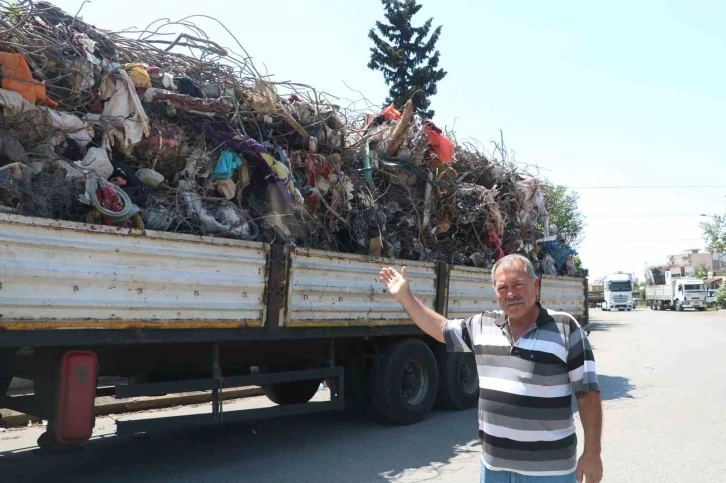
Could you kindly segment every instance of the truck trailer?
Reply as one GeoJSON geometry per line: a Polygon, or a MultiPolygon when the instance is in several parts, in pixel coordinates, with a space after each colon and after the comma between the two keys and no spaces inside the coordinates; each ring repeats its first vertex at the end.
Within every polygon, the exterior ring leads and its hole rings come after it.
{"type": "Polygon", "coordinates": [[[646,301],[652,310],[671,310],[682,311],[688,308],[692,308],[702,312],[707,309],[707,293],[703,280],[683,276],[683,271],[678,268],[665,270],[662,275],[658,277],[657,281],[664,281],[665,283],[646,286],[646,301]]]}
{"type": "MultiPolygon", "coordinates": [[[[0,240],[4,248],[0,261],[0,406],[48,420],[47,430],[37,441],[43,449],[56,450],[87,440],[92,435],[94,398],[102,393],[95,382],[99,376],[125,377],[131,383],[103,389],[104,394],[123,398],[211,390],[212,404],[208,414],[117,422],[117,434],[124,434],[343,409],[345,402],[355,401],[392,424],[411,424],[425,419],[435,402],[452,409],[474,408],[478,399],[478,380],[474,355],[451,353],[416,327],[377,279],[381,267],[404,261],[228,239],[139,230],[0,214],[0,240]],[[260,385],[275,407],[234,412],[223,410],[219,395],[224,389],[260,385]],[[4,395],[13,376],[33,380],[34,394],[25,397],[4,395]],[[310,401],[324,380],[330,389],[330,401],[310,401]]],[[[464,266],[406,261],[414,292],[428,306],[450,318],[463,318],[475,313],[498,309],[489,270],[464,266]]],[[[587,279],[541,276],[540,302],[546,307],[568,312],[587,325],[587,279]]]]}

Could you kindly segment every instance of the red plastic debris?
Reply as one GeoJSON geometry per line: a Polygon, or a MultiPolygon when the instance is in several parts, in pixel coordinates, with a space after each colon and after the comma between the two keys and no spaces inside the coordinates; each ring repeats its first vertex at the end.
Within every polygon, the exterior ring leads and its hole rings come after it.
{"type": "Polygon", "coordinates": [[[497,250],[497,260],[502,259],[505,255],[501,245],[501,240],[497,233],[492,230],[489,230],[486,236],[486,240],[489,245],[493,247],[497,250]]]}

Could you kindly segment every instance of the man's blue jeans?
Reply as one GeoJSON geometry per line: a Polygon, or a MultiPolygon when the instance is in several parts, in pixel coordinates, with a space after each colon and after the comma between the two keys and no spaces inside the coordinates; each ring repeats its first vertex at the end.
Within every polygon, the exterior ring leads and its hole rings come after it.
{"type": "Polygon", "coordinates": [[[568,475],[552,476],[528,476],[506,471],[494,471],[487,469],[482,463],[481,468],[481,483],[576,483],[576,478],[574,472],[568,475]]]}

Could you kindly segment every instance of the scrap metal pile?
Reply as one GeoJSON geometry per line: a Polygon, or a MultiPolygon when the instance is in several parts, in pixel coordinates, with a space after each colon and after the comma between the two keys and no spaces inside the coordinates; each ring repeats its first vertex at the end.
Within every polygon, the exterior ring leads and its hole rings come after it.
{"type": "Polygon", "coordinates": [[[455,141],[430,121],[413,115],[412,105],[390,106],[379,112],[362,112],[340,106],[337,99],[306,86],[275,82],[259,73],[250,60],[209,40],[204,32],[188,21],[173,24],[189,32],[171,37],[161,32],[171,24],[157,23],[140,32],[113,33],[96,28],[46,2],[0,4],[0,212],[126,227],[291,244],[302,247],[403,259],[433,261],[487,267],[504,254],[521,253],[531,258],[544,274],[574,274],[573,251],[555,240],[540,241],[549,230],[540,180],[455,141]]]}

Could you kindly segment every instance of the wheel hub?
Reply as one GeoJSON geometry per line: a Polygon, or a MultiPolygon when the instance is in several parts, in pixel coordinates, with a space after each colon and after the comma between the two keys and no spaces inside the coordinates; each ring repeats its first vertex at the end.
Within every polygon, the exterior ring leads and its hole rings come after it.
{"type": "Polygon", "coordinates": [[[478,379],[476,363],[474,357],[462,357],[459,369],[459,379],[462,389],[468,394],[472,394],[478,390],[478,379]]]}
{"type": "Polygon", "coordinates": [[[416,361],[411,360],[405,365],[402,377],[401,384],[403,397],[406,402],[411,405],[419,404],[425,397],[428,382],[426,374],[421,365],[416,361]]]}

